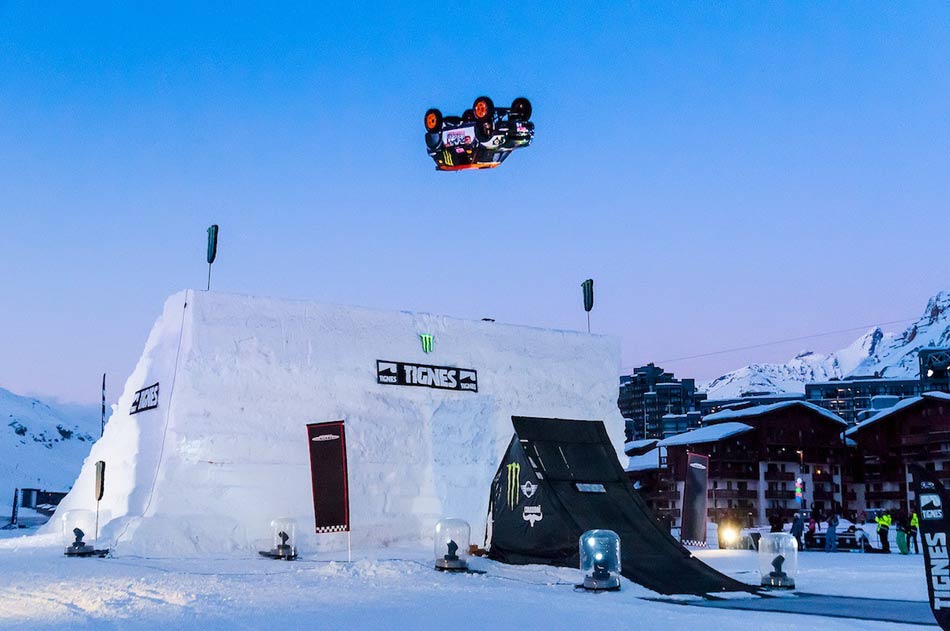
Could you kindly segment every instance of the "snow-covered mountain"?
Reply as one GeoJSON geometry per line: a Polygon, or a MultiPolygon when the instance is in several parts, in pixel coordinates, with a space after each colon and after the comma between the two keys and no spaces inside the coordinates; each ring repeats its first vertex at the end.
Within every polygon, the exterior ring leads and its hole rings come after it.
{"type": "Polygon", "coordinates": [[[750,392],[765,393],[803,393],[805,382],[822,381],[854,375],[878,375],[890,378],[917,378],[919,370],[917,352],[929,346],[950,347],[950,292],[940,292],[929,300],[926,308],[919,319],[900,334],[886,333],[874,327],[845,349],[824,355],[808,351],[802,352],[785,364],[753,364],[723,375],[701,386],[711,400],[738,397],[750,392]]]}
{"type": "Polygon", "coordinates": [[[31,487],[52,490],[67,490],[73,483],[99,431],[99,412],[95,406],[60,405],[55,403],[45,403],[37,399],[21,396],[0,387],[0,492],[5,502],[16,487],[31,487]]]}

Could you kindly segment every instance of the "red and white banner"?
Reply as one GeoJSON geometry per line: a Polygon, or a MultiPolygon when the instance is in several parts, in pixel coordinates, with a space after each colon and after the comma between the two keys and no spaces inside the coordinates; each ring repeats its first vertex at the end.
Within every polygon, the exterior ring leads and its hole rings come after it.
{"type": "Polygon", "coordinates": [[[350,525],[346,446],[343,420],[334,422],[307,424],[311,469],[315,524],[316,533],[349,532],[350,525]]]}

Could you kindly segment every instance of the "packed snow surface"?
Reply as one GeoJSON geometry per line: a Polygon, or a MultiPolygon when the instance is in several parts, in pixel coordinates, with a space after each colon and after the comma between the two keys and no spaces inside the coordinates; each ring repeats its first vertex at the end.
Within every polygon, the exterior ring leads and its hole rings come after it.
{"type": "Polygon", "coordinates": [[[101,439],[92,450],[73,489],[45,531],[58,532],[58,518],[70,509],[93,509],[94,462],[107,462],[106,493],[101,505],[102,540],[122,553],[161,556],[245,555],[269,546],[269,521],[280,516],[295,518],[301,551],[345,545],[345,536],[315,537],[307,423],[345,419],[353,545],[359,548],[426,541],[440,517],[461,517],[470,522],[476,542],[483,536],[491,481],[512,433],[512,415],[603,420],[620,456],[624,424],[617,408],[616,373],[621,359],[616,338],[406,312],[394,312],[186,290],[169,298],[101,439]],[[377,384],[377,359],[477,370],[478,392],[377,384]],[[159,382],[158,407],[130,414],[136,391],[159,382]],[[419,335],[434,335],[432,352],[424,352],[419,335]]]}
{"type": "Polygon", "coordinates": [[[940,292],[930,299],[920,318],[900,334],[886,333],[878,327],[872,328],[848,347],[828,355],[805,351],[783,364],[753,364],[728,373],[702,385],[700,389],[712,400],[736,398],[750,392],[789,393],[804,393],[804,383],[821,382],[854,375],[869,376],[876,373],[885,378],[902,379],[916,379],[919,375],[918,351],[928,347],[950,347],[950,292],[940,292]]]}
{"type": "MultiPolygon", "coordinates": [[[[672,603],[641,600],[656,595],[624,579],[621,592],[593,594],[573,590],[583,576],[576,570],[537,566],[508,566],[482,559],[472,559],[472,567],[487,573],[478,575],[453,575],[433,571],[432,561],[421,548],[365,550],[347,564],[345,554],[309,556],[291,563],[249,558],[213,558],[194,560],[124,557],[108,559],[67,559],[56,545],[40,545],[37,537],[0,542],[0,627],[7,629],[168,629],[204,631],[254,629],[511,629],[536,630],[612,628],[663,629],[727,629],[731,631],[772,631],[807,628],[825,631],[913,629],[909,625],[773,613],[694,608],[672,603]]],[[[798,587],[803,592],[926,601],[922,556],[805,552],[800,555],[798,587]]],[[[758,583],[757,560],[754,551],[697,551],[698,557],[742,582],[758,583]]]]}

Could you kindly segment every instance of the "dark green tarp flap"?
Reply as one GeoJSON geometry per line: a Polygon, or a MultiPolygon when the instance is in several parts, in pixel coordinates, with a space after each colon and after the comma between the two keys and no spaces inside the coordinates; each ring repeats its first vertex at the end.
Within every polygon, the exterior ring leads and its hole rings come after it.
{"type": "Polygon", "coordinates": [[[622,575],[660,594],[706,594],[730,591],[758,591],[755,587],[732,579],[703,563],[662,528],[628,480],[601,421],[589,421],[513,417],[515,434],[493,481],[490,502],[490,524],[489,557],[503,562],[517,564],[536,563],[578,567],[578,538],[587,530],[600,528],[614,530],[621,537],[622,575]]]}

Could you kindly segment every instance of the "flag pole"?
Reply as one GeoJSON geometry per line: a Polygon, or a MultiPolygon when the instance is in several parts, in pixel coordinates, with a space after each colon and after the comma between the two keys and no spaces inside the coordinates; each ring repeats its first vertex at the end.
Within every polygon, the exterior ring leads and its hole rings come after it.
{"type": "Polygon", "coordinates": [[[101,427],[100,438],[104,433],[105,414],[106,390],[106,373],[103,373],[102,381],[101,400],[101,427]]]}

